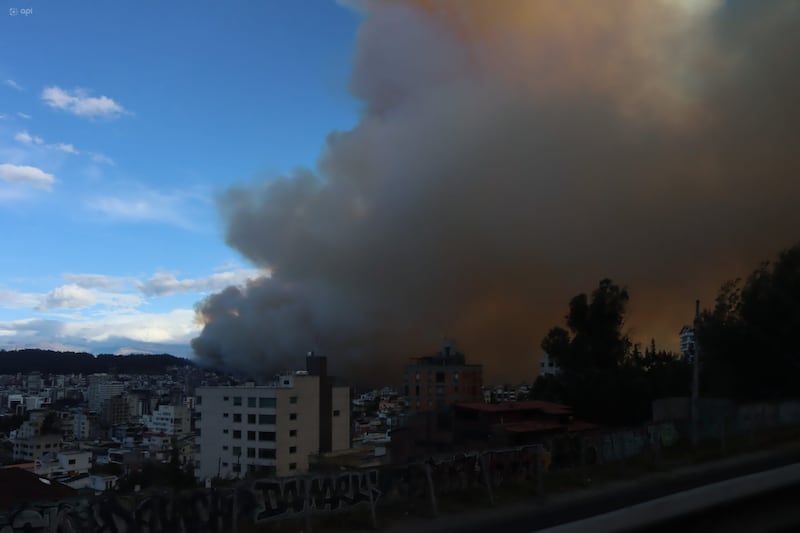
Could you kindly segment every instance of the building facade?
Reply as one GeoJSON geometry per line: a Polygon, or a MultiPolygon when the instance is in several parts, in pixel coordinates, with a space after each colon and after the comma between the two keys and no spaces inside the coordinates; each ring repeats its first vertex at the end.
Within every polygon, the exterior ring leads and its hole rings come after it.
{"type": "Polygon", "coordinates": [[[445,340],[439,353],[433,356],[411,358],[411,363],[404,368],[404,393],[407,399],[410,413],[442,411],[459,402],[469,402],[482,401],[482,365],[467,364],[464,354],[457,351],[453,341],[445,340]]]}
{"type": "Polygon", "coordinates": [[[350,445],[350,388],[334,386],[327,372],[324,357],[309,355],[306,362],[308,370],[282,374],[272,384],[217,387],[198,387],[195,392],[196,427],[195,474],[198,478],[241,478],[247,475],[272,476],[289,476],[308,472],[309,456],[327,452],[348,449],[350,445]]]}
{"type": "Polygon", "coordinates": [[[146,415],[142,416],[142,422],[150,432],[169,435],[180,436],[189,434],[190,430],[191,413],[188,408],[182,405],[161,405],[150,415],[146,415]]]}
{"type": "Polygon", "coordinates": [[[684,360],[690,363],[693,363],[696,353],[695,332],[693,327],[686,325],[681,328],[679,335],[680,339],[680,350],[683,356],[684,360]]]}
{"type": "Polygon", "coordinates": [[[540,365],[539,376],[558,375],[560,372],[560,368],[557,364],[552,356],[546,352],[544,352],[540,358],[540,365]]]}

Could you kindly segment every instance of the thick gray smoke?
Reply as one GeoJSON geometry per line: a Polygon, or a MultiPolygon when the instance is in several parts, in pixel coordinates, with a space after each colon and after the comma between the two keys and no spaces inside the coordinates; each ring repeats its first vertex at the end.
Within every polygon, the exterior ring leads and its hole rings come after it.
{"type": "Polygon", "coordinates": [[[722,281],[743,274],[798,239],[800,186],[800,74],[795,57],[800,47],[800,4],[794,1],[738,2],[672,0],[592,2],[448,0],[412,3],[366,2],[356,52],[351,92],[365,103],[363,117],[352,131],[331,133],[316,170],[305,170],[256,185],[231,189],[219,199],[229,244],[273,276],[212,295],[197,307],[205,329],[192,343],[197,355],[234,367],[267,373],[290,364],[310,348],[329,355],[338,373],[392,379],[407,357],[435,351],[442,335],[455,336],[470,359],[484,364],[488,379],[529,380],[535,376],[540,341],[549,326],[561,324],[569,298],[608,277],[628,287],[632,298],[631,333],[673,348],[679,327],[691,319],[696,297],[709,303],[722,281]]]}

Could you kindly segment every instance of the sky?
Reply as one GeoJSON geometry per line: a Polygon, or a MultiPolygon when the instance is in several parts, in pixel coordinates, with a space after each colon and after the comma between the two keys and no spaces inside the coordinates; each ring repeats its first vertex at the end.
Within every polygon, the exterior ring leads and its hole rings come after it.
{"type": "Polygon", "coordinates": [[[324,139],[334,129],[350,127],[358,117],[358,104],[348,93],[348,74],[359,15],[333,2],[269,2],[71,2],[16,0],[4,3],[0,19],[0,170],[0,348],[36,347],[83,350],[95,353],[165,352],[190,356],[189,340],[201,330],[194,317],[194,305],[210,293],[264,273],[226,245],[214,198],[229,186],[285,173],[298,165],[314,165],[324,139]]]}
{"type": "Polygon", "coordinates": [[[553,326],[563,326],[570,299],[609,277],[631,294],[624,330],[635,342],[676,350],[680,328],[692,320],[696,298],[708,309],[723,282],[746,274],[798,241],[800,174],[800,76],[794,51],[800,49],[800,4],[795,0],[744,1],[740,0],[376,0],[229,2],[73,2],[6,0],[18,4],[0,17],[0,236],[0,347],[46,346],[102,352],[167,351],[254,373],[293,369],[309,348],[331,357],[331,369],[343,376],[387,383],[398,377],[408,357],[436,352],[443,336],[454,337],[470,361],[483,364],[487,381],[528,382],[536,376],[542,338],[553,326]]]}

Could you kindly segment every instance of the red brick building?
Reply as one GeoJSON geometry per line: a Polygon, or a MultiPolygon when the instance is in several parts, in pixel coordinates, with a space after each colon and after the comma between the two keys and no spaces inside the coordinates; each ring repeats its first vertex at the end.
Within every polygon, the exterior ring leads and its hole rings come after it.
{"type": "Polygon", "coordinates": [[[432,356],[412,358],[404,373],[404,392],[408,402],[410,413],[446,411],[457,402],[482,402],[482,365],[467,364],[465,355],[457,350],[453,341],[444,340],[441,351],[432,356]]]}

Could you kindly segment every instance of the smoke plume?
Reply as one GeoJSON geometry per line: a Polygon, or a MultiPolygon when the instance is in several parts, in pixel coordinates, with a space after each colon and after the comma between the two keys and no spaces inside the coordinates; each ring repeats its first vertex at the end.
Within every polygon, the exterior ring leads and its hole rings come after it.
{"type": "Polygon", "coordinates": [[[363,102],[363,114],[354,130],[331,132],[317,166],[251,186],[231,188],[219,200],[228,243],[256,265],[269,269],[273,275],[210,296],[197,307],[205,329],[192,343],[197,355],[238,368],[266,373],[288,365],[311,348],[329,355],[334,369],[342,373],[391,380],[407,357],[435,351],[442,335],[455,337],[471,361],[483,363],[488,380],[530,381],[535,375],[540,341],[549,327],[562,323],[570,296],[592,290],[604,276],[628,287],[631,294],[630,332],[636,338],[675,348],[679,327],[691,320],[696,297],[709,304],[723,280],[742,275],[798,239],[800,186],[800,75],[795,52],[800,49],[800,3],[793,0],[758,2],[670,0],[550,1],[421,0],[417,2],[364,1],[351,81],[351,93],[363,102]]]}

